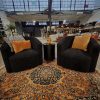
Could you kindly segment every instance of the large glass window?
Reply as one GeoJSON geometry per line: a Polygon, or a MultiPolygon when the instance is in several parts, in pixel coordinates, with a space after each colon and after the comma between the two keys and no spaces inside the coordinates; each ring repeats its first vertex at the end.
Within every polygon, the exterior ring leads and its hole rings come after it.
{"type": "Polygon", "coordinates": [[[39,0],[40,4],[40,11],[42,11],[48,8],[48,0],[39,0]]]}
{"type": "Polygon", "coordinates": [[[85,2],[87,0],[76,0],[75,6],[75,10],[84,10],[85,2]]]}
{"type": "Polygon", "coordinates": [[[23,0],[23,2],[25,7],[25,11],[29,11],[29,4],[28,0],[23,0]]]}
{"type": "Polygon", "coordinates": [[[72,0],[71,3],[71,10],[75,10],[76,0],[72,0]]]}
{"type": "Polygon", "coordinates": [[[95,4],[94,0],[86,0],[86,3],[85,7],[86,5],[85,10],[94,9],[94,4],[95,4]]]}
{"type": "MultiPolygon", "coordinates": [[[[1,1],[3,2],[3,5],[7,12],[8,11],[43,11],[48,8],[48,0],[0,0],[1,1]]],[[[70,10],[93,10],[94,8],[95,0],[52,0],[52,9],[57,10],[65,11],[70,10]]],[[[1,8],[2,6],[2,5],[0,6],[1,8]]]]}
{"type": "Polygon", "coordinates": [[[69,0],[62,0],[61,3],[61,10],[70,10],[71,8],[71,2],[73,1],[69,0]]]}
{"type": "Polygon", "coordinates": [[[32,11],[39,11],[39,5],[38,0],[30,0],[28,1],[29,3],[29,10],[32,11]]]}
{"type": "Polygon", "coordinates": [[[0,10],[4,10],[3,1],[1,0],[0,3],[0,10]]]}
{"type": "Polygon", "coordinates": [[[60,10],[60,0],[53,0],[52,5],[52,9],[59,10],[60,10]]]}
{"type": "Polygon", "coordinates": [[[6,11],[14,11],[13,3],[12,0],[6,1],[8,0],[2,0],[4,7],[6,11]]]}
{"type": "Polygon", "coordinates": [[[24,6],[23,0],[13,0],[14,2],[15,11],[25,11],[24,6]]]}

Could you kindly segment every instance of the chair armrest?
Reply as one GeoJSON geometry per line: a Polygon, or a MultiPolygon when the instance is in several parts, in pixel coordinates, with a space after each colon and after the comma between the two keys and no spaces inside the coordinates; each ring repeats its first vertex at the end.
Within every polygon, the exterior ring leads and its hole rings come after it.
{"type": "Polygon", "coordinates": [[[14,54],[11,52],[11,48],[9,46],[6,42],[4,42],[1,47],[1,53],[3,58],[6,58],[4,57],[8,58],[14,54]]]}
{"type": "Polygon", "coordinates": [[[63,38],[57,45],[57,50],[58,52],[62,52],[71,47],[74,39],[74,36],[70,36],[63,38]]]}
{"type": "Polygon", "coordinates": [[[7,43],[5,42],[4,42],[1,47],[1,54],[6,68],[9,73],[11,71],[10,67],[9,58],[10,57],[14,54],[11,52],[11,49],[7,43]]]}
{"type": "Polygon", "coordinates": [[[89,43],[87,49],[88,54],[91,56],[98,52],[98,54],[100,50],[100,46],[96,40],[91,38],[89,43]]]}
{"type": "Polygon", "coordinates": [[[33,37],[31,37],[30,40],[32,48],[38,51],[42,50],[42,44],[37,38],[33,37]]]}
{"type": "Polygon", "coordinates": [[[38,52],[40,60],[42,61],[42,44],[37,38],[33,37],[30,38],[31,44],[32,49],[36,50],[38,52]]]}
{"type": "Polygon", "coordinates": [[[91,38],[89,44],[88,45],[87,52],[90,56],[92,59],[91,63],[92,61],[91,66],[91,67],[90,71],[94,71],[96,66],[99,54],[100,50],[100,46],[97,42],[96,40],[91,38]]]}
{"type": "Polygon", "coordinates": [[[61,57],[62,53],[67,49],[71,47],[74,39],[74,36],[70,36],[63,38],[57,45],[57,61],[59,64],[60,66],[61,57]]]}

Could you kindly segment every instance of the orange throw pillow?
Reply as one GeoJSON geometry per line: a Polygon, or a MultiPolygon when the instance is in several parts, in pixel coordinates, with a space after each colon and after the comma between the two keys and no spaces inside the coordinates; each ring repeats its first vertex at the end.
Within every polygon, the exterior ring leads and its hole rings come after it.
{"type": "Polygon", "coordinates": [[[14,40],[13,42],[12,40],[12,45],[15,52],[16,53],[17,53],[26,49],[32,48],[31,47],[31,45],[30,40],[21,40],[23,41],[18,40],[14,40]]]}
{"type": "Polygon", "coordinates": [[[81,36],[75,36],[72,46],[72,48],[81,49],[82,50],[87,51],[87,47],[90,40],[91,36],[90,34],[84,34],[81,36]]]}

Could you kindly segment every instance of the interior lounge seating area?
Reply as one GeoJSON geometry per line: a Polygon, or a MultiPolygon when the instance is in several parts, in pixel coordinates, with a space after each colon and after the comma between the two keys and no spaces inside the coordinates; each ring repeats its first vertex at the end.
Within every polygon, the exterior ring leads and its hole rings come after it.
{"type": "Polygon", "coordinates": [[[100,0],[0,0],[0,100],[100,100],[100,0]]]}

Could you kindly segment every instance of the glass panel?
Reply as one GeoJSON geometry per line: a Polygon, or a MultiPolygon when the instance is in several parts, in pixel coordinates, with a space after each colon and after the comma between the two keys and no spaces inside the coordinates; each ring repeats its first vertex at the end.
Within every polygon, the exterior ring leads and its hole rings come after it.
{"type": "Polygon", "coordinates": [[[75,10],[75,6],[76,0],[72,0],[71,5],[71,10],[75,10]]]}
{"type": "MultiPolygon", "coordinates": [[[[0,0],[0,4],[1,2],[2,1],[2,5],[1,3],[0,5],[0,9],[4,7],[6,9],[4,10],[10,11],[14,11],[14,7],[15,9],[15,11],[39,11],[39,7],[41,12],[42,11],[48,8],[48,0],[5,0],[0,0]],[[40,4],[40,8],[39,6],[40,4]]],[[[61,3],[61,10],[66,10],[64,11],[71,10],[90,10],[94,9],[94,7],[96,0],[52,0],[52,9],[56,10],[60,10],[60,1],[61,3]]]]}
{"type": "Polygon", "coordinates": [[[1,0],[0,3],[0,10],[4,10],[3,1],[1,0]]]}
{"type": "Polygon", "coordinates": [[[6,1],[8,0],[2,0],[3,4],[4,7],[6,11],[14,11],[12,0],[6,1]]]}
{"type": "Polygon", "coordinates": [[[77,0],[75,6],[75,10],[84,10],[85,0],[77,0]]]}
{"type": "Polygon", "coordinates": [[[94,0],[87,0],[86,3],[85,11],[86,10],[94,9],[94,4],[95,4],[94,0]]]}
{"type": "Polygon", "coordinates": [[[39,11],[39,9],[38,0],[29,0],[29,7],[30,11],[39,11]]]}
{"type": "Polygon", "coordinates": [[[25,11],[24,6],[23,0],[14,0],[14,3],[15,11],[25,11]]]}
{"type": "Polygon", "coordinates": [[[71,2],[71,0],[61,0],[61,10],[70,10],[71,2]]]}
{"type": "Polygon", "coordinates": [[[42,11],[48,8],[48,0],[39,0],[40,2],[40,11],[42,11]]]}
{"type": "Polygon", "coordinates": [[[52,9],[56,10],[60,10],[60,0],[53,0],[52,5],[52,9]]]}

